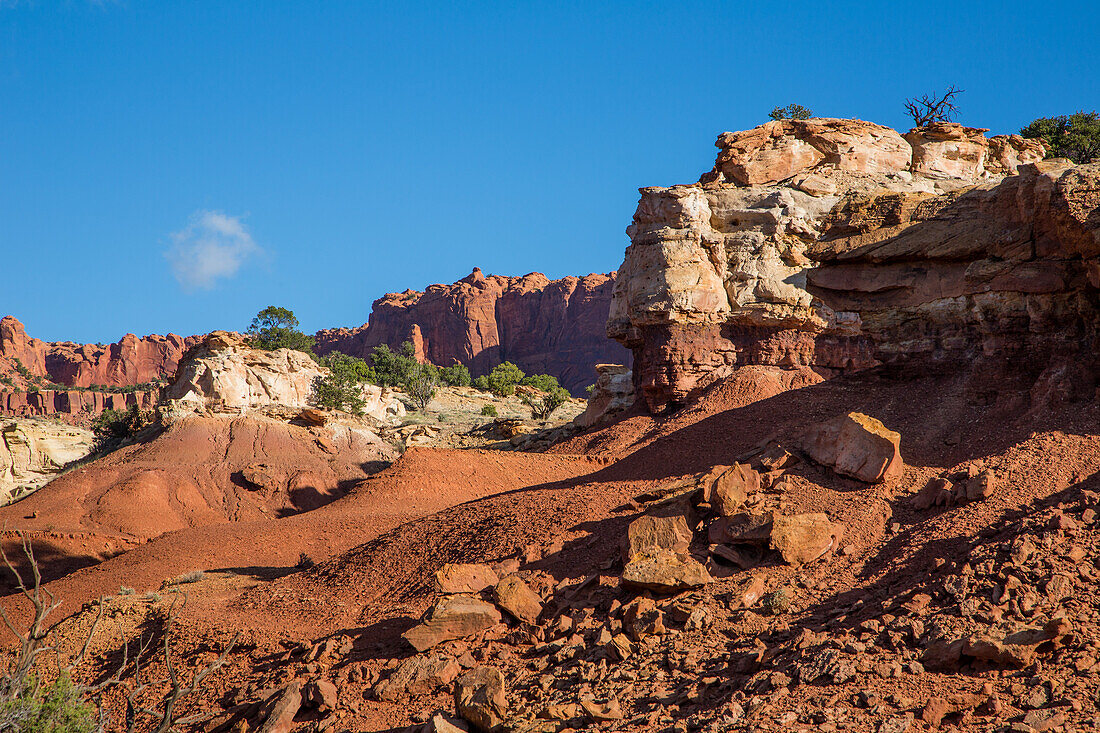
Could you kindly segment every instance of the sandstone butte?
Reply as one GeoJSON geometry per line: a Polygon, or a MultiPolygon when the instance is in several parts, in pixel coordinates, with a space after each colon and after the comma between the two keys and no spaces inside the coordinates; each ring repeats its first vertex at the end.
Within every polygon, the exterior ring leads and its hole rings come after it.
{"type": "Polygon", "coordinates": [[[986,137],[985,130],[943,122],[902,135],[889,128],[858,120],[818,118],[769,122],[751,130],[720,135],[715,167],[694,184],[644,188],[628,234],[632,238],[616,279],[607,332],[633,352],[635,390],[653,413],[687,403],[709,385],[746,365],[766,365],[804,373],[811,381],[884,365],[917,373],[946,372],[962,366],[971,374],[974,394],[996,381],[999,392],[1019,394],[1019,399],[1070,399],[1093,394],[1100,277],[1100,164],[1074,166],[1069,160],[1046,159],[1041,143],[1015,135],[986,137]]]}
{"type": "Polygon", "coordinates": [[[605,328],[610,307],[615,273],[591,275],[550,280],[537,272],[520,277],[486,276],[476,267],[470,275],[450,285],[432,284],[426,290],[387,294],[374,302],[368,323],[358,328],[325,330],[316,333],[318,353],[336,350],[365,358],[376,345],[387,344],[394,348],[408,339],[415,345],[417,356],[443,366],[459,362],[465,364],[475,375],[486,373],[502,361],[511,361],[528,373],[550,373],[575,394],[582,394],[585,387],[596,381],[595,364],[628,362],[631,355],[606,337],[605,328]]]}

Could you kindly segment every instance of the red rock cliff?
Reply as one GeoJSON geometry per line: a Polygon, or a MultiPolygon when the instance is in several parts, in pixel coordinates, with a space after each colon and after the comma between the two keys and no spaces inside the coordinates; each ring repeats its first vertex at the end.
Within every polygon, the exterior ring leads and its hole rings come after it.
{"type": "MultiPolygon", "coordinates": [[[[127,402],[126,397],[61,390],[41,391],[37,394],[27,394],[29,386],[45,387],[45,381],[71,387],[86,388],[96,384],[111,387],[128,387],[170,377],[175,372],[179,359],[187,348],[200,341],[201,337],[181,337],[175,334],[146,336],[141,338],[129,333],[116,343],[105,346],[67,342],[47,342],[28,336],[23,324],[11,315],[0,318],[0,379],[11,380],[0,385],[0,414],[38,414],[98,412],[107,407],[123,407],[127,402]],[[19,368],[20,363],[31,376],[29,381],[19,368]]],[[[129,403],[150,401],[143,394],[130,399],[129,403]]]]}
{"type": "Polygon", "coordinates": [[[605,329],[614,283],[614,273],[550,280],[538,272],[520,277],[485,276],[476,267],[471,275],[451,285],[431,285],[423,292],[390,293],[375,301],[368,324],[355,329],[334,329],[317,332],[317,351],[324,354],[334,350],[365,358],[373,347],[385,343],[395,348],[405,340],[412,340],[420,356],[443,366],[457,361],[468,366],[475,375],[485,373],[502,361],[511,361],[529,373],[546,373],[556,376],[565,387],[576,393],[595,381],[594,364],[604,362],[629,363],[630,353],[606,337],[605,329]]]}

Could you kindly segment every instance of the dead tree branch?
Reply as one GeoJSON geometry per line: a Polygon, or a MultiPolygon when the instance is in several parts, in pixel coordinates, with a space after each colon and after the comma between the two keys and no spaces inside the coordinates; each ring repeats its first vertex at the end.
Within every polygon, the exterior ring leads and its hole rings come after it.
{"type": "Polygon", "coordinates": [[[905,107],[907,113],[912,119],[915,127],[924,127],[936,122],[952,121],[960,113],[954,102],[955,97],[966,90],[957,89],[952,84],[941,97],[935,93],[906,100],[905,107]]]}

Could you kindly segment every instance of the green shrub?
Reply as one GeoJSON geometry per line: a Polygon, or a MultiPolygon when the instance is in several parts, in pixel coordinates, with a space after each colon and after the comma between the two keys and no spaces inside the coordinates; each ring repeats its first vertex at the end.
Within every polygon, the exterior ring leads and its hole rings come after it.
{"type": "Polygon", "coordinates": [[[371,364],[375,371],[376,383],[384,387],[398,387],[404,384],[419,364],[415,357],[415,347],[409,340],[402,344],[400,352],[393,352],[387,344],[379,345],[372,350],[371,359],[371,364]]]}
{"type": "Polygon", "coordinates": [[[403,386],[406,392],[419,410],[424,410],[437,393],[438,377],[436,368],[430,364],[419,364],[412,369],[403,386]]]}
{"type": "Polygon", "coordinates": [[[769,117],[773,120],[783,120],[787,119],[802,120],[810,119],[814,116],[812,110],[797,104],[792,103],[784,107],[777,106],[769,113],[769,117]]]}
{"type": "Polygon", "coordinates": [[[490,392],[496,396],[501,397],[514,394],[516,385],[524,378],[525,374],[519,367],[509,361],[505,361],[493,368],[490,374],[478,378],[473,385],[479,389],[490,392]]]}
{"type": "Polygon", "coordinates": [[[447,367],[443,367],[439,369],[439,376],[443,383],[449,386],[470,386],[471,382],[471,375],[469,370],[464,364],[456,363],[447,367]]]}
{"type": "Polygon", "coordinates": [[[530,386],[545,392],[550,392],[561,387],[557,378],[546,374],[538,374],[536,375],[528,375],[522,378],[519,383],[525,386],[530,386]]]}
{"type": "Polygon", "coordinates": [[[257,314],[248,330],[252,345],[257,349],[270,350],[286,348],[312,354],[314,339],[298,330],[299,322],[292,311],[281,307],[269,306],[257,314]]]}
{"type": "Polygon", "coordinates": [[[1100,115],[1096,111],[1090,112],[1079,111],[1071,115],[1062,115],[1054,117],[1037,119],[1019,131],[1024,138],[1042,139],[1047,149],[1046,158],[1067,158],[1078,164],[1088,163],[1100,156],[1100,115]]]}
{"type": "Polygon", "coordinates": [[[125,410],[106,409],[93,420],[91,427],[95,436],[95,449],[99,452],[105,452],[116,449],[124,440],[134,437],[152,423],[152,415],[141,410],[136,404],[125,410]]]}
{"type": "Polygon", "coordinates": [[[329,370],[327,374],[315,377],[311,385],[310,404],[317,407],[347,411],[356,415],[362,415],[365,402],[362,395],[362,383],[376,380],[373,370],[364,360],[335,351],[319,360],[329,370]]]}
{"type": "Polygon", "coordinates": [[[78,689],[73,686],[67,674],[62,673],[53,684],[47,687],[41,687],[33,676],[28,676],[14,698],[0,705],[0,730],[22,733],[89,733],[96,729],[91,707],[84,702],[78,689]]]}
{"type": "Polygon", "coordinates": [[[596,384],[589,384],[585,389],[586,394],[591,395],[592,395],[596,388],[596,384]]]}
{"type": "Polygon", "coordinates": [[[492,404],[484,404],[481,410],[481,415],[485,416],[496,417],[498,413],[496,406],[492,404]]]}
{"type": "Polygon", "coordinates": [[[537,420],[547,420],[552,413],[567,401],[570,397],[569,393],[561,387],[556,387],[543,395],[536,397],[524,395],[522,399],[530,408],[532,417],[537,420]]]}

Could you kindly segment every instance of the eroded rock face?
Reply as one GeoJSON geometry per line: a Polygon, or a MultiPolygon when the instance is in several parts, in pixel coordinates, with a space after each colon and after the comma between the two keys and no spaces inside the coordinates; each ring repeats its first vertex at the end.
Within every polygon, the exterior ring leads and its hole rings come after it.
{"type": "Polygon", "coordinates": [[[633,375],[630,369],[624,365],[610,364],[597,364],[596,371],[599,376],[589,397],[585,412],[575,418],[572,423],[581,428],[587,428],[608,422],[633,406],[635,398],[633,375]]]}
{"type": "Polygon", "coordinates": [[[507,360],[516,364],[527,373],[546,373],[557,377],[564,387],[579,396],[592,381],[591,370],[596,363],[623,362],[630,356],[606,337],[605,330],[615,273],[562,278],[552,281],[537,272],[520,277],[486,276],[476,267],[471,275],[451,285],[432,284],[423,292],[410,290],[386,295],[374,302],[368,324],[355,329],[336,329],[317,332],[317,352],[323,354],[335,350],[366,358],[374,347],[385,343],[395,348],[408,339],[413,342],[419,357],[444,366],[459,362],[468,366],[475,375],[487,373],[496,365],[507,360]]]}
{"type": "Polygon", "coordinates": [[[682,404],[709,384],[748,363],[814,371],[823,378],[880,365],[921,370],[966,368],[974,372],[975,390],[1003,390],[1068,399],[1091,395],[1095,386],[1092,344],[1096,335],[1095,293],[1100,281],[1100,164],[1071,166],[1062,161],[1040,161],[1042,144],[1014,136],[985,138],[982,130],[941,124],[902,135],[855,119],[768,123],[751,131],[722,135],[717,165],[698,184],[644,189],[629,234],[632,242],[618,272],[607,333],[633,350],[635,390],[652,412],[682,404]]]}
{"type": "MultiPolygon", "coordinates": [[[[327,372],[305,353],[287,349],[268,351],[250,348],[242,337],[235,333],[215,331],[185,354],[175,378],[162,391],[162,401],[173,413],[209,411],[239,413],[271,406],[287,408],[308,408],[313,381],[327,372]]],[[[385,422],[405,413],[403,405],[378,386],[363,385],[364,414],[385,422]]]]}
{"type": "Polygon", "coordinates": [[[0,505],[9,503],[36,490],[50,481],[70,462],[83,458],[92,452],[94,437],[91,431],[76,427],[38,420],[1,420],[0,425],[0,505]]]}
{"type": "Polygon", "coordinates": [[[28,336],[23,324],[11,315],[0,318],[0,376],[10,376],[15,386],[25,389],[29,385],[16,367],[16,359],[31,374],[57,384],[85,388],[95,385],[114,387],[132,386],[166,378],[173,374],[183,353],[202,339],[198,336],[182,337],[174,334],[139,337],[129,333],[114,344],[105,345],[64,342],[47,342],[28,336]]]}

